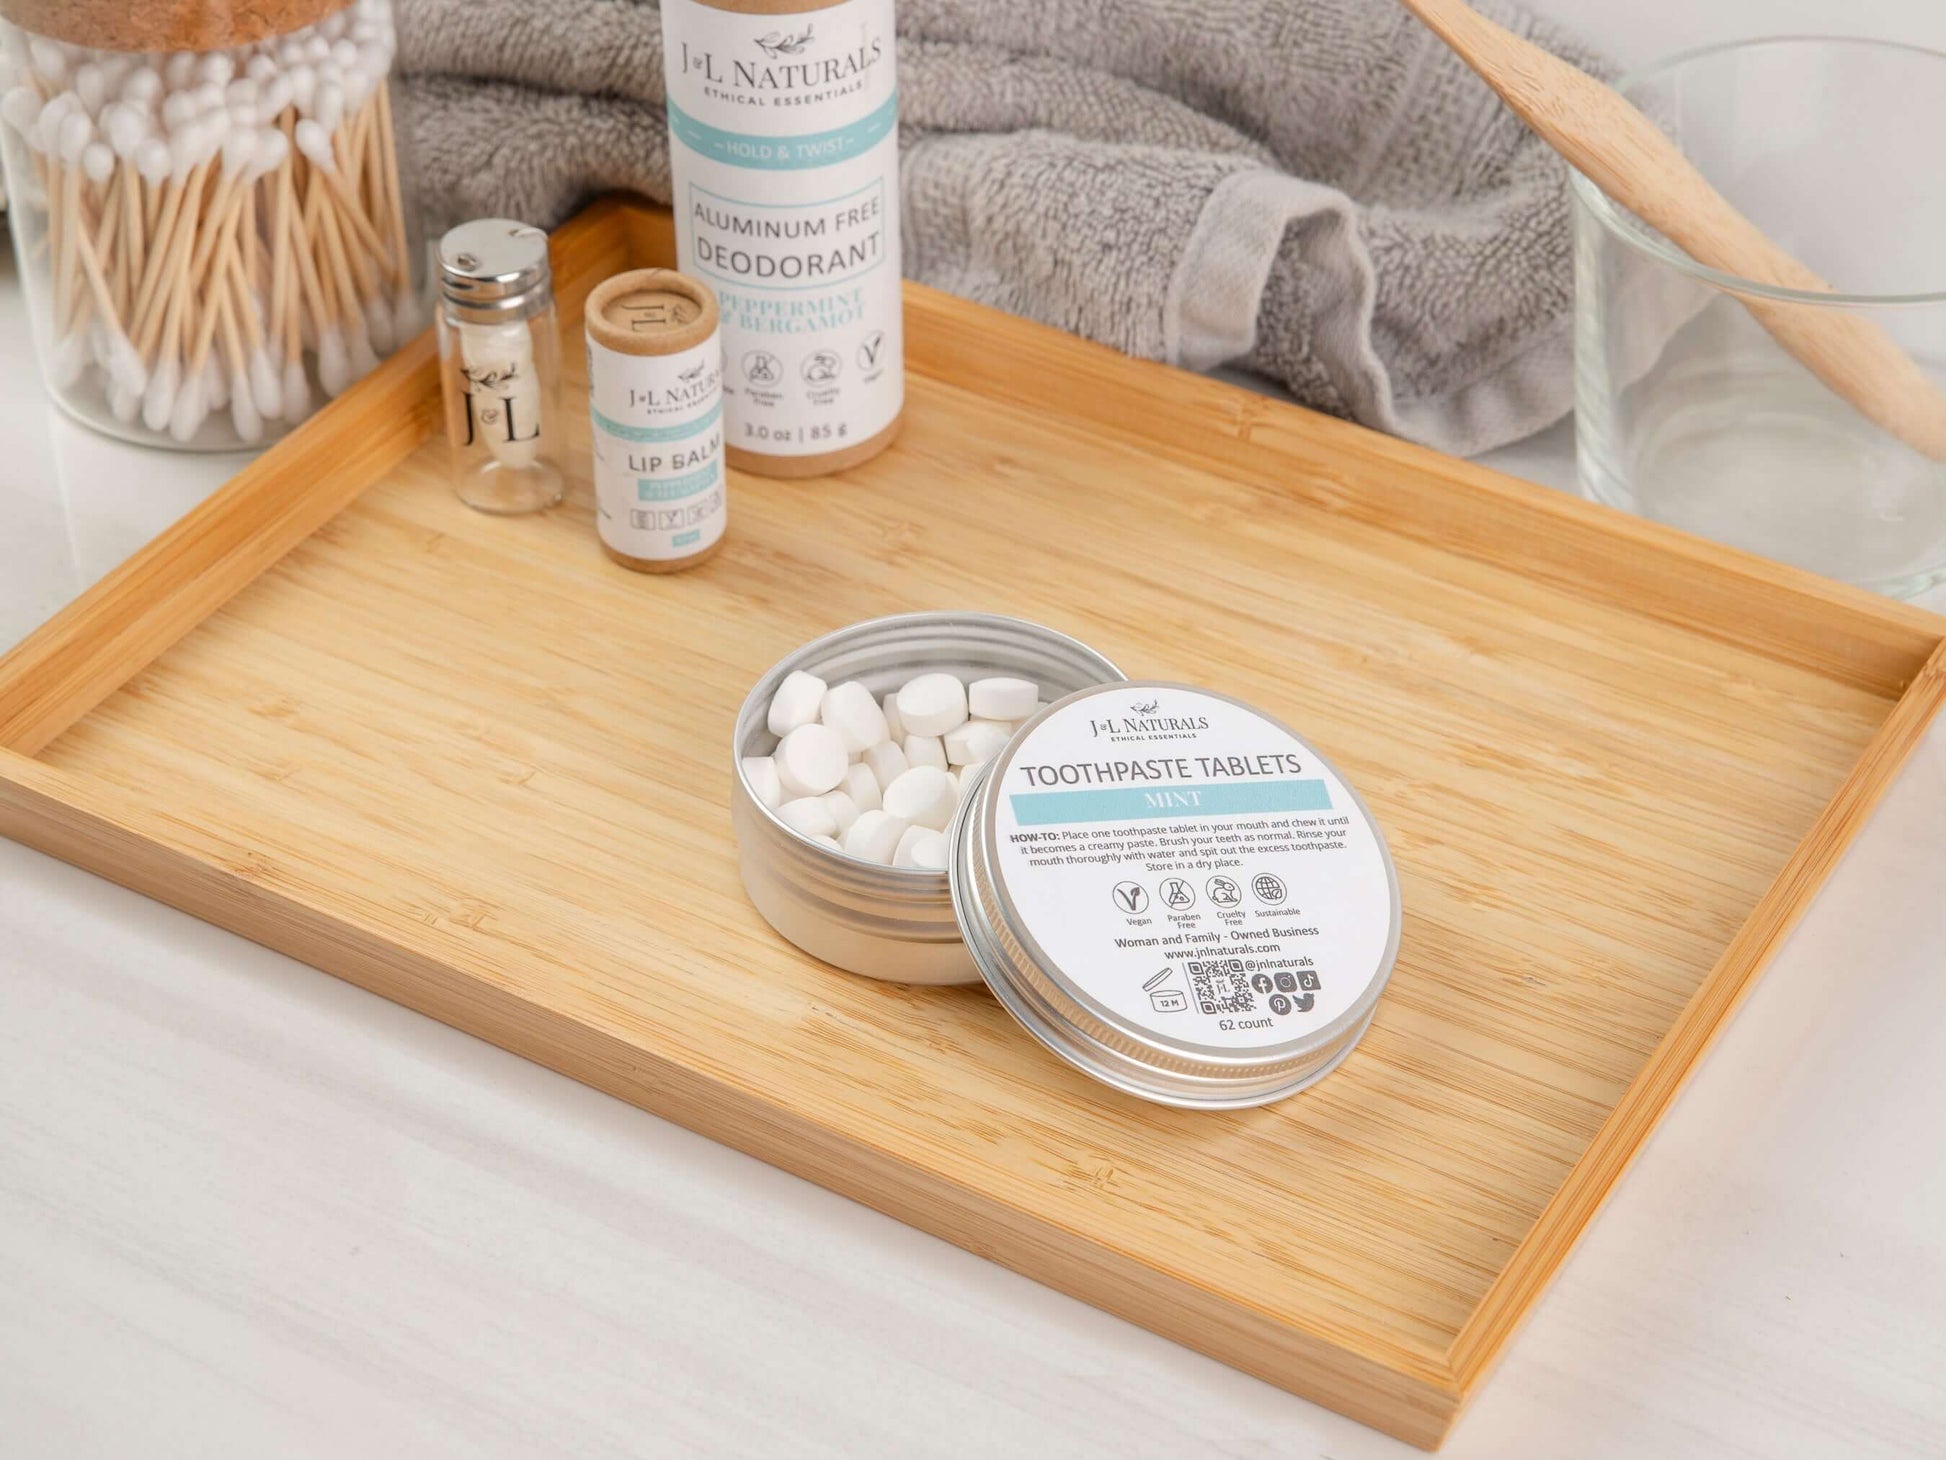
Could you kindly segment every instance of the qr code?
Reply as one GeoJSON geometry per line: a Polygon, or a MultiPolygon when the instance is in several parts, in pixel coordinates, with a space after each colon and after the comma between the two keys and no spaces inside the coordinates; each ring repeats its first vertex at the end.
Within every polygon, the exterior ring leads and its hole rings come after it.
{"type": "Polygon", "coordinates": [[[1184,965],[1190,978],[1194,997],[1205,1014],[1230,1014],[1251,1012],[1255,1007],[1254,995],[1245,973],[1242,960],[1233,958],[1207,961],[1186,960],[1184,965]]]}

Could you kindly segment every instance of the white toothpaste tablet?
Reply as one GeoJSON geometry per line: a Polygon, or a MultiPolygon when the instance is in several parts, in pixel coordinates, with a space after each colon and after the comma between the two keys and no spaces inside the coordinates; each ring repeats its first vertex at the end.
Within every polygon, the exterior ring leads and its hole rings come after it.
{"type": "Polygon", "coordinates": [[[786,801],[777,810],[778,817],[793,829],[811,837],[832,835],[839,829],[825,797],[809,796],[786,801]]]}
{"type": "Polygon", "coordinates": [[[920,675],[907,683],[898,692],[897,703],[900,719],[908,736],[939,736],[963,722],[968,717],[966,685],[954,675],[947,673],[929,673],[920,675]]]}
{"type": "Polygon", "coordinates": [[[892,782],[908,768],[909,762],[902,748],[898,744],[887,743],[870,748],[865,754],[862,764],[869,769],[881,790],[892,782]]]}
{"type": "Polygon", "coordinates": [[[859,811],[880,809],[882,804],[881,786],[868,763],[858,763],[848,766],[841,788],[859,811]]]}
{"type": "Polygon", "coordinates": [[[1023,679],[1008,677],[992,677],[972,682],[968,688],[968,702],[971,715],[981,719],[1018,722],[1034,714],[1039,701],[1039,686],[1023,679]]]}
{"type": "Polygon", "coordinates": [[[784,799],[782,784],[775,764],[771,756],[745,757],[742,762],[746,777],[758,801],[765,807],[776,809],[784,799]]]}
{"type": "Polygon", "coordinates": [[[840,843],[834,836],[826,835],[821,835],[810,838],[815,842],[830,849],[842,852],[843,848],[840,843]]]}
{"type": "Polygon", "coordinates": [[[928,828],[917,826],[909,826],[902,834],[895,850],[892,866],[906,868],[912,867],[910,852],[915,839],[930,835],[938,835],[928,828]]]}
{"type": "Polygon", "coordinates": [[[779,742],[774,759],[784,791],[791,796],[821,796],[835,789],[843,779],[849,763],[843,743],[836,732],[821,724],[807,723],[792,730],[779,742]]]}
{"type": "Polygon", "coordinates": [[[890,740],[890,735],[883,711],[866,686],[856,681],[849,681],[829,689],[823,697],[819,717],[823,724],[838,733],[849,755],[858,755],[875,745],[890,740]]]}
{"type": "Polygon", "coordinates": [[[944,770],[948,763],[942,740],[938,737],[909,734],[903,744],[903,754],[909,767],[928,766],[944,770]]]}
{"type": "Polygon", "coordinates": [[[843,849],[847,854],[864,861],[882,865],[891,864],[901,837],[907,828],[907,823],[881,810],[862,812],[843,840],[843,849]]]}
{"type": "Polygon", "coordinates": [[[800,727],[817,721],[827,687],[825,681],[804,671],[792,671],[781,684],[771,700],[767,717],[767,727],[773,735],[781,737],[800,727]]]}
{"type": "Polygon", "coordinates": [[[941,872],[945,868],[947,843],[943,833],[929,828],[914,826],[902,834],[894,855],[893,866],[941,872]]]}
{"type": "Polygon", "coordinates": [[[880,704],[887,723],[889,739],[895,742],[902,742],[906,733],[897,705],[897,692],[886,694],[880,704]]]}
{"type": "Polygon", "coordinates": [[[991,758],[1004,748],[1013,733],[1012,724],[983,719],[970,719],[949,732],[942,739],[948,763],[957,766],[980,763],[991,758]]]}
{"type": "Polygon", "coordinates": [[[841,836],[847,832],[860,814],[860,808],[846,792],[839,790],[826,795],[823,799],[825,804],[829,809],[836,826],[836,835],[841,836]]]}
{"type": "Polygon", "coordinates": [[[930,766],[914,766],[883,790],[883,806],[886,813],[902,821],[936,830],[943,830],[950,821],[958,803],[957,790],[950,775],[943,769],[930,766]]]}

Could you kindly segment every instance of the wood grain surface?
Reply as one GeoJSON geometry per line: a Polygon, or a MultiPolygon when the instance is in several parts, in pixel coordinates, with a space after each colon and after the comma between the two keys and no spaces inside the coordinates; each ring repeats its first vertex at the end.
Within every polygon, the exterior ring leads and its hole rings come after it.
{"type": "MultiPolygon", "coordinates": [[[[913,368],[905,433],[894,450],[838,480],[733,480],[729,546],[691,574],[645,579],[602,557],[585,482],[546,517],[492,519],[456,503],[437,442],[410,456],[260,572],[239,572],[191,632],[128,623],[95,641],[71,623],[55,646],[0,665],[0,704],[43,704],[0,763],[0,829],[754,1153],[1415,1443],[1434,1445],[1917,737],[1945,690],[1941,621],[916,288],[907,294],[913,368]],[[774,936],[741,895],[727,821],[731,719],[751,681],[804,638],[867,616],[926,607],[1014,612],[1083,638],[1135,674],[1206,684],[1263,706],[1309,736],[1357,784],[1391,839],[1406,906],[1401,959],[1366,1040],[1331,1079],[1278,1106],[1223,1115],[1152,1108],[1096,1085],[1043,1052],[981,990],[902,990],[823,968],[774,936]],[[156,652],[105,699],[23,687],[96,681],[140,642],[156,652]]],[[[666,225],[612,204],[580,227],[578,254],[609,268],[666,261],[666,225]]],[[[334,407],[346,443],[383,425],[334,407]]],[[[287,491],[277,449],[258,488],[287,491]]]]}

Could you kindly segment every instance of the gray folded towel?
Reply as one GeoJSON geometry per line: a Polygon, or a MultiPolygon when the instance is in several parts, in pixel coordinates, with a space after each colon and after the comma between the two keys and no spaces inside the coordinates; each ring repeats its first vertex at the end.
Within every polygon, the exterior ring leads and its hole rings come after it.
{"type": "MultiPolygon", "coordinates": [[[[1302,402],[1460,455],[1481,452],[1547,425],[1570,407],[1571,243],[1563,165],[1394,0],[899,0],[905,275],[1151,358],[1200,369],[1231,362],[1278,380],[1302,402]]],[[[499,213],[553,226],[593,191],[628,187],[665,202],[670,195],[659,18],[647,0],[416,0],[401,7],[408,104],[425,198],[436,221],[499,213]]],[[[1598,75],[1609,66],[1555,28],[1499,0],[1481,10],[1598,75]]]]}

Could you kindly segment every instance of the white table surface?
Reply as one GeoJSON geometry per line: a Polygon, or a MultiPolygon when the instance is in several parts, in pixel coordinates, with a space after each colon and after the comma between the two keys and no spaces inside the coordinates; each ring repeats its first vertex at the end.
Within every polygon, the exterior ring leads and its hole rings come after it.
{"type": "MultiPolygon", "coordinates": [[[[89,875],[0,840],[0,1455],[19,1460],[91,1457],[510,1456],[1395,1456],[1410,1449],[773,1169],[89,875]]],[[[1934,732],[1553,1286],[1443,1451],[1457,1457],[1924,1456],[1946,1446],[1946,895],[1946,726],[1934,732]]],[[[38,392],[10,265],[0,286],[0,645],[14,640],[221,481],[237,462],[143,453],[102,441],[54,416],[38,392]]],[[[1560,0],[1549,5],[1626,58],[1761,28],[1870,31],[1946,43],[1946,6],[1784,0],[1621,7],[1560,0]]],[[[1494,464],[1558,486],[1568,478],[1570,433],[1560,428],[1494,457],[1494,464]]]]}

